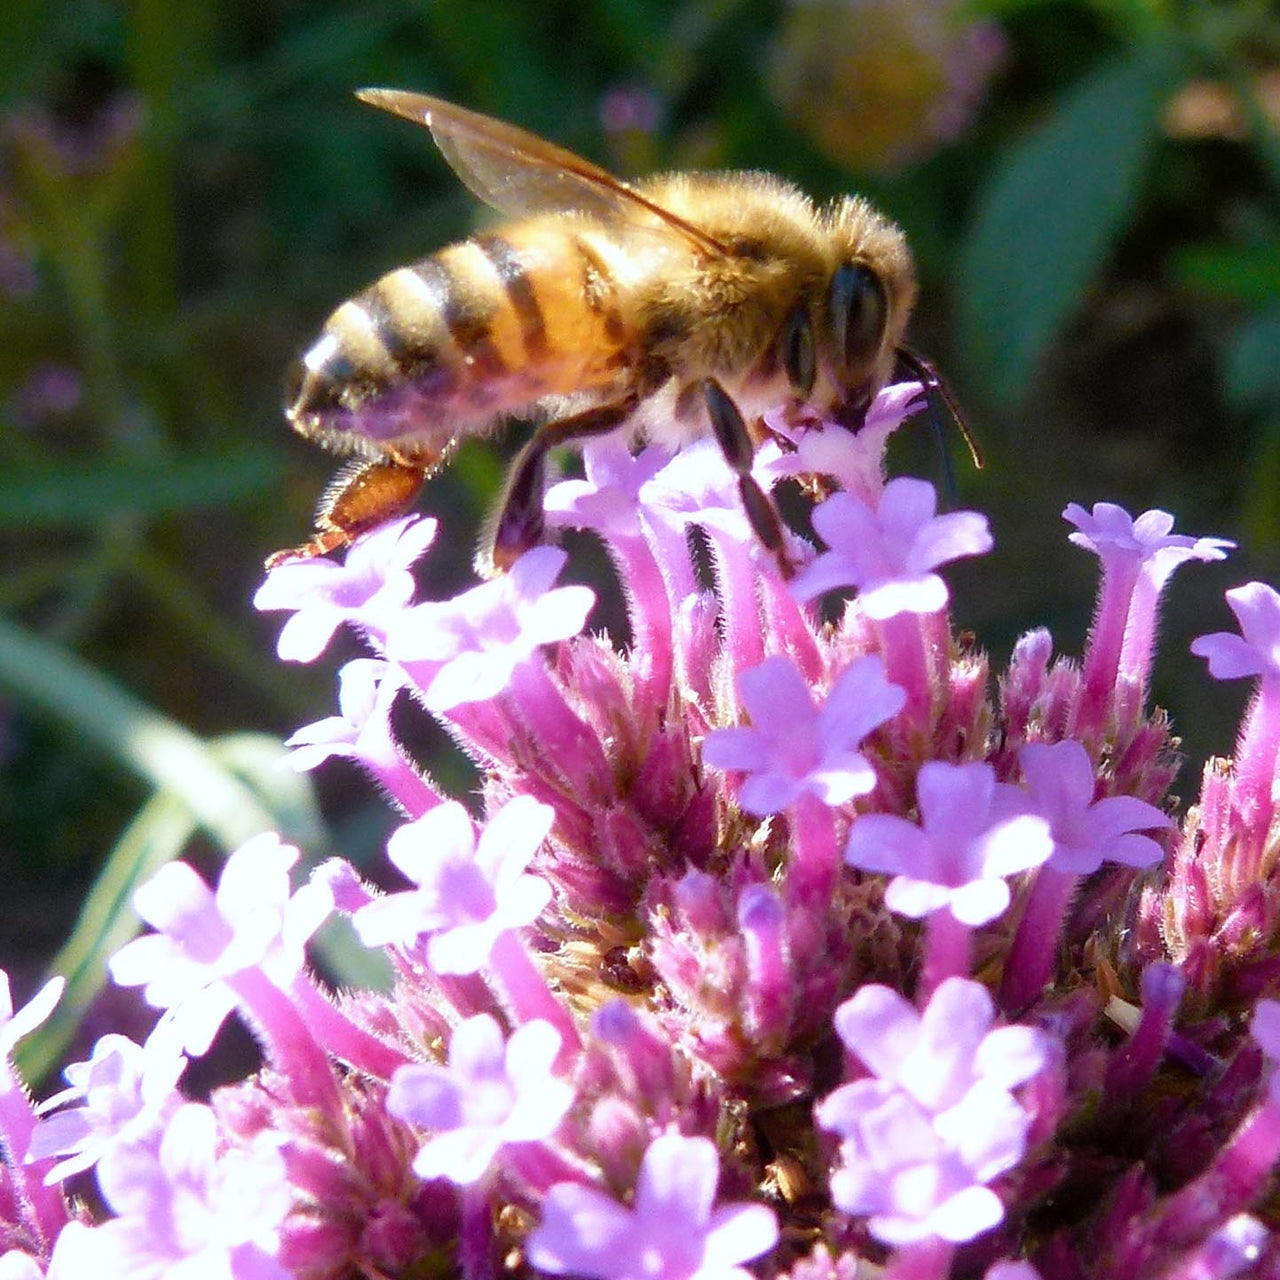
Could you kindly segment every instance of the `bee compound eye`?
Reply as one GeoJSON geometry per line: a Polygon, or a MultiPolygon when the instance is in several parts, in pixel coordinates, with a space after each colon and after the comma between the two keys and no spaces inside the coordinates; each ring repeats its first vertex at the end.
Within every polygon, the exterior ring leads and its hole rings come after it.
{"type": "Polygon", "coordinates": [[[883,340],[887,323],[888,301],[883,283],[873,270],[863,262],[846,262],[839,267],[833,276],[830,294],[831,315],[838,348],[843,355],[847,370],[859,369],[871,363],[883,340]]]}
{"type": "Polygon", "coordinates": [[[803,307],[798,307],[791,314],[786,326],[783,342],[783,359],[788,379],[793,388],[806,398],[812,391],[815,378],[815,351],[813,330],[808,311],[803,307]]]}

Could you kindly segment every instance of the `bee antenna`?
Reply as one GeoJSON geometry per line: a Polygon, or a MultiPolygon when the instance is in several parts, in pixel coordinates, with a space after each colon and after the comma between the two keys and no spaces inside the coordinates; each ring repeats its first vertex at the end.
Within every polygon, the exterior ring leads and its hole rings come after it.
{"type": "Polygon", "coordinates": [[[899,346],[895,352],[899,366],[919,380],[923,386],[932,421],[940,446],[945,486],[954,500],[956,489],[955,475],[950,456],[945,444],[945,429],[939,405],[941,403],[958,429],[967,447],[975,469],[983,469],[985,462],[984,456],[958,404],[933,363],[906,346],[899,346]]]}

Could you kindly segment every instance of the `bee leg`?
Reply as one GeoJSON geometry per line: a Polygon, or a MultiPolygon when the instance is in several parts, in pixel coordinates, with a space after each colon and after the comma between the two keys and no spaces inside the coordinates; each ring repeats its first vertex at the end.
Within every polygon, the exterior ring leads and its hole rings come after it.
{"type": "Polygon", "coordinates": [[[310,559],[348,545],[364,532],[407,511],[416,498],[431,468],[428,464],[386,459],[355,464],[340,471],[323,497],[317,512],[315,536],[303,546],[276,552],[267,558],[264,566],[269,570],[291,559],[310,559]]]}
{"type": "Polygon", "coordinates": [[[700,385],[712,428],[726,460],[738,478],[739,491],[747,517],[757,537],[774,558],[784,579],[794,576],[794,568],[786,551],[784,527],[776,507],[751,474],[755,448],[750,433],[738,407],[717,380],[708,377],[700,385]]]}
{"type": "Polygon", "coordinates": [[[599,406],[541,426],[517,456],[510,467],[502,500],[484,534],[476,560],[476,569],[483,577],[492,577],[506,572],[522,554],[543,541],[545,533],[543,502],[547,454],[553,449],[569,442],[609,433],[624,423],[639,403],[639,395],[634,393],[615,403],[599,406]]]}

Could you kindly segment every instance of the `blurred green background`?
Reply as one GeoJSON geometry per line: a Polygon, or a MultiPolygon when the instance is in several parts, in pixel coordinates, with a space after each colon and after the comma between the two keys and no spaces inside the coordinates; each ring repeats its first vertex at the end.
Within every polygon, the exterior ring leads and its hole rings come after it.
{"type": "MultiPolygon", "coordinates": [[[[356,103],[350,91],[366,84],[422,89],[525,125],[631,176],[664,167],[754,167],[779,171],[821,198],[852,188],[869,194],[908,229],[925,287],[912,337],[945,371],[990,461],[975,475],[956,453],[961,502],[990,513],[998,550],[951,573],[958,617],[1002,662],[1020,631],[1046,623],[1066,652],[1080,652],[1096,580],[1093,558],[1068,546],[1059,512],[1069,500],[1169,509],[1183,532],[1236,537],[1243,548],[1227,565],[1184,568],[1172,588],[1155,698],[1173,712],[1193,763],[1229,750],[1245,687],[1215,687],[1185,651],[1192,635],[1229,625],[1221,590],[1280,570],[1280,21],[1271,2],[810,0],[398,0],[360,5],[329,0],[8,1],[0,10],[0,862],[7,886],[0,955],[26,990],[81,918],[73,949],[57,958],[88,998],[132,883],[182,850],[213,859],[262,825],[280,826],[312,855],[374,856],[394,816],[359,774],[334,763],[311,782],[279,768],[278,740],[332,711],[342,644],[312,668],[282,667],[272,653],[279,621],[250,609],[265,553],[301,541],[334,462],[289,434],[280,411],[283,371],[333,306],[386,270],[466,233],[480,213],[424,133],[356,103]]],[[[499,482],[507,442],[468,448],[424,500],[459,528],[475,528],[499,482]]],[[[443,594],[467,580],[468,548],[432,553],[425,590],[443,594]]],[[[923,429],[896,446],[895,466],[938,477],[937,448],[923,429]]],[[[440,744],[414,724],[416,749],[434,756],[440,744]]]]}

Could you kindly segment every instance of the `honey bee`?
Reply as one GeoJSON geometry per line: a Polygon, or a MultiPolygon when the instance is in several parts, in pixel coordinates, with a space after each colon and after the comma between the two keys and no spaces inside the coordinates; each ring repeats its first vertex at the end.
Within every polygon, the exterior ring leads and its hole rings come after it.
{"type": "Polygon", "coordinates": [[[621,429],[672,447],[712,432],[736,475],[747,515],[760,540],[788,572],[782,519],[750,474],[755,448],[768,435],[759,415],[781,405],[858,427],[871,401],[900,364],[939,389],[933,369],[902,344],[918,286],[903,232],[861,197],[845,197],[820,210],[794,186],[764,173],[671,173],[630,185],[561,147],[513,126],[426,95],[370,88],[358,98],[429,128],[445,158],[473,193],[514,221],[391,271],[333,312],[299,363],[286,413],[295,431],[355,460],[338,475],[318,510],[313,540],[266,563],[325,554],[411,506],[422,484],[463,438],[491,433],[508,417],[533,417],[540,424],[513,464],[478,562],[483,573],[502,572],[545,535],[542,506],[548,454],[558,446],[621,429]]]}

